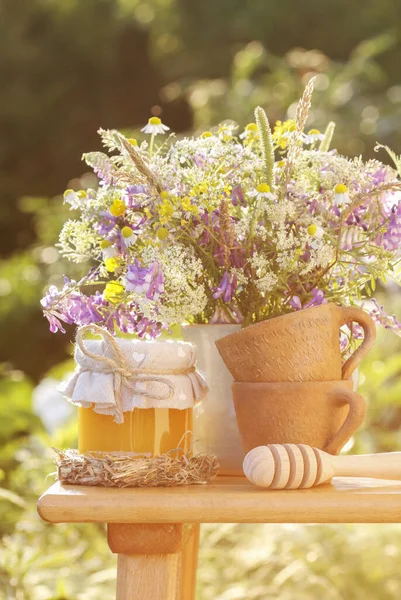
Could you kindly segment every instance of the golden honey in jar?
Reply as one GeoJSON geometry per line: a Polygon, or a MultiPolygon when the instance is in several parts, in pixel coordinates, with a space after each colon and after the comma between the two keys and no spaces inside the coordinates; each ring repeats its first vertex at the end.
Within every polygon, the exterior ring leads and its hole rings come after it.
{"type": "Polygon", "coordinates": [[[175,456],[189,452],[192,446],[193,405],[206,395],[207,388],[202,376],[196,371],[194,346],[186,342],[174,341],[158,341],[148,342],[114,338],[102,329],[102,340],[77,338],[77,345],[75,355],[76,369],[72,378],[64,390],[71,402],[79,407],[78,424],[78,448],[81,453],[92,451],[111,452],[117,451],[154,456],[181,449],[175,456]]]}
{"type": "Polygon", "coordinates": [[[78,424],[78,446],[79,452],[99,451],[108,452],[116,451],[149,454],[154,456],[166,453],[180,447],[184,453],[188,453],[192,444],[191,436],[186,433],[192,431],[192,408],[183,409],[157,408],[136,408],[132,411],[124,413],[124,422],[120,424],[116,423],[110,415],[98,414],[91,408],[81,408],[79,409],[78,424]]]}

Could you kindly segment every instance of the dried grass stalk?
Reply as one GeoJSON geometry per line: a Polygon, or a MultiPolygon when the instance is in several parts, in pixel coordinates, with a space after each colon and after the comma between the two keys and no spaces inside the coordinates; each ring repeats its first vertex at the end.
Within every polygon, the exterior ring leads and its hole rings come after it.
{"type": "Polygon", "coordinates": [[[373,189],[359,194],[355,196],[351,204],[345,210],[342,215],[342,219],[343,221],[357,208],[366,202],[370,198],[381,194],[387,191],[397,192],[401,191],[401,182],[395,180],[379,184],[373,189]]]}
{"type": "Polygon", "coordinates": [[[162,186],[159,180],[155,174],[150,170],[145,161],[137,150],[121,135],[119,137],[121,143],[125,149],[128,153],[132,161],[135,165],[138,171],[153,188],[159,193],[163,190],[162,186]]]}
{"type": "Polygon", "coordinates": [[[296,128],[291,138],[288,147],[284,177],[285,184],[287,187],[290,181],[293,167],[298,156],[302,150],[301,136],[303,132],[308,116],[316,77],[312,77],[309,81],[297,106],[295,121],[296,128]]]}
{"type": "Polygon", "coordinates": [[[111,487],[167,487],[198,484],[205,484],[217,476],[219,467],[216,457],[210,454],[198,454],[191,456],[185,455],[180,458],[175,458],[166,454],[152,458],[132,456],[126,453],[114,452],[110,453],[92,452],[81,454],[76,450],[69,449],[64,452],[54,448],[56,453],[57,477],[62,484],[111,487]]]}
{"type": "Polygon", "coordinates": [[[227,199],[223,199],[220,204],[220,213],[219,220],[220,232],[220,236],[224,259],[224,263],[227,268],[230,266],[230,249],[234,247],[235,235],[234,226],[230,216],[227,199]]]}

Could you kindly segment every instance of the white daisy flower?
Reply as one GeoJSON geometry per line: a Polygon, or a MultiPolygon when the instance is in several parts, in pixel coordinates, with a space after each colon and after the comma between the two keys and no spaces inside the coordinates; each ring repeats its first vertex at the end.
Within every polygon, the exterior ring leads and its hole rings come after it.
{"type": "Polygon", "coordinates": [[[151,117],[148,121],[147,125],[141,129],[141,131],[147,134],[155,135],[159,134],[163,134],[170,129],[168,126],[164,125],[159,117],[151,117]]]}
{"type": "Polygon", "coordinates": [[[334,201],[337,207],[341,207],[350,203],[350,200],[347,187],[343,184],[337,184],[335,187],[334,191],[335,191],[334,201]]]}
{"type": "Polygon", "coordinates": [[[266,198],[273,200],[275,196],[271,193],[269,184],[262,183],[258,185],[257,185],[255,189],[247,194],[251,197],[266,198]]]}
{"type": "Polygon", "coordinates": [[[134,244],[137,239],[137,236],[129,226],[124,226],[121,230],[122,237],[126,247],[130,247],[133,243],[134,244]]]}

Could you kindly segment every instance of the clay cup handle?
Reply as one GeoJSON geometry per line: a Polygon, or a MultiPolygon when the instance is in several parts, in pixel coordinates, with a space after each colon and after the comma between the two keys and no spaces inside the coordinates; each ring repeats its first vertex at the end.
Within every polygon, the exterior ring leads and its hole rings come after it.
{"type": "Polygon", "coordinates": [[[374,322],[366,312],[357,307],[339,307],[341,312],[340,317],[340,327],[353,321],[357,322],[363,328],[364,334],[363,342],[352,356],[348,358],[342,368],[342,379],[349,379],[363,358],[368,354],[374,343],[376,336],[376,330],[374,322]]]}
{"type": "Polygon", "coordinates": [[[339,430],[329,442],[323,450],[331,454],[338,454],[347,441],[350,439],[353,434],[362,424],[364,420],[366,411],[366,403],[363,397],[359,394],[350,390],[338,388],[332,392],[331,396],[336,403],[338,400],[343,401],[349,404],[349,412],[345,421],[339,430]]]}

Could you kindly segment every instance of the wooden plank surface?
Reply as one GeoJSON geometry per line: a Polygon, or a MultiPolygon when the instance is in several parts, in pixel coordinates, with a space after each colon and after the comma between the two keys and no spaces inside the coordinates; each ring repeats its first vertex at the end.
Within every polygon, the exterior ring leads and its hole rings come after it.
{"type": "Polygon", "coordinates": [[[63,486],[56,482],[38,501],[38,510],[41,517],[50,522],[157,523],[200,523],[204,522],[267,523],[316,523],[401,522],[401,482],[357,478],[334,478],[333,483],[306,490],[284,491],[270,491],[254,487],[243,477],[220,477],[208,485],[173,488],[114,489],[77,486],[63,486]]]}

